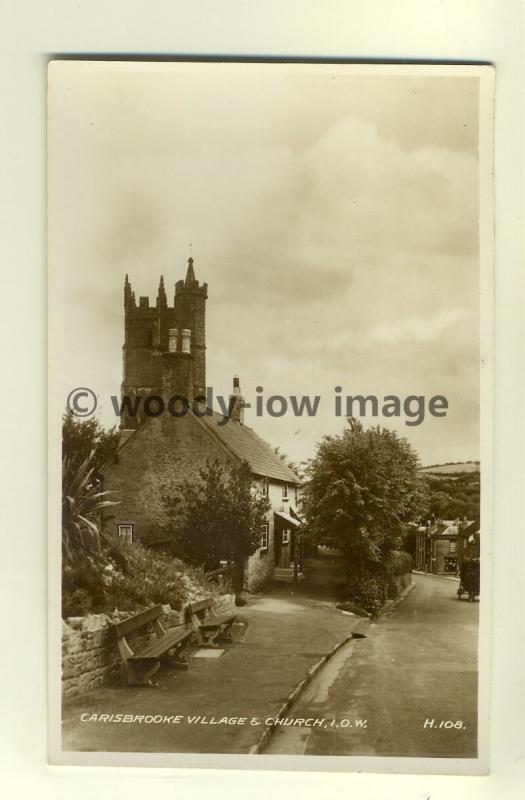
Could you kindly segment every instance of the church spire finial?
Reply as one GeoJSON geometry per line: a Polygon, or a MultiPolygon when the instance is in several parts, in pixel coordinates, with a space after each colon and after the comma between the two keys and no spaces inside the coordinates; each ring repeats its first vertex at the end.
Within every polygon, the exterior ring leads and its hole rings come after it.
{"type": "Polygon", "coordinates": [[[185,281],[185,285],[187,286],[197,281],[196,280],[193,265],[194,261],[192,255],[192,244],[190,241],[189,246],[189,250],[190,254],[188,260],[188,267],[185,281]]]}

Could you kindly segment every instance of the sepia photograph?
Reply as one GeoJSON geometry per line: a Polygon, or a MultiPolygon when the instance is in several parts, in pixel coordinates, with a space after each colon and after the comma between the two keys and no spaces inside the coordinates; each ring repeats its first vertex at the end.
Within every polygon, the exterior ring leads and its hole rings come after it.
{"type": "Polygon", "coordinates": [[[491,593],[492,205],[493,69],[479,66],[182,61],[101,61],[53,60],[48,67],[47,176],[49,363],[49,632],[50,754],[53,764],[223,767],[477,774],[487,772],[491,593]]]}

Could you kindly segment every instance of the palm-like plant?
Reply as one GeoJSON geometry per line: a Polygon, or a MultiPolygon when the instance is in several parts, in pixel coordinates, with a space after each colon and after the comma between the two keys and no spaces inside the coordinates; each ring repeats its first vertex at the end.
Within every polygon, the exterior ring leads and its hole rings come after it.
{"type": "Polygon", "coordinates": [[[99,491],[97,482],[94,478],[93,451],[87,458],[78,463],[73,457],[64,456],[62,464],[62,548],[63,558],[72,563],[81,555],[88,553],[94,554],[100,552],[100,542],[101,536],[99,528],[100,513],[103,508],[118,504],[108,499],[109,492],[99,491]]]}

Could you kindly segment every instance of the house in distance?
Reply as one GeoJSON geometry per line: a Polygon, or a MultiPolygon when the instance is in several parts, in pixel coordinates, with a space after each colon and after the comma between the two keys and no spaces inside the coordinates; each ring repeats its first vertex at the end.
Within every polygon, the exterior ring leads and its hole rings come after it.
{"type": "Polygon", "coordinates": [[[179,484],[197,475],[206,463],[217,462],[226,467],[244,461],[249,464],[254,480],[270,501],[271,509],[260,535],[260,546],[244,566],[244,588],[254,590],[272,578],[292,576],[295,563],[300,559],[297,530],[301,526],[296,512],[300,479],[253,430],[244,425],[242,396],[238,377],[234,377],[228,418],[206,408],[206,316],[207,284],[196,281],[193,260],[190,256],[185,280],[176,282],[173,305],[169,305],[163,280],[161,276],[155,306],[150,306],[148,297],[140,297],[138,306],[127,275],[124,287],[125,333],[123,351],[122,412],[119,448],[115,459],[104,467],[104,489],[113,492],[120,503],[107,510],[103,528],[129,540],[153,546],[161,544],[163,533],[169,524],[163,500],[179,484]],[[172,413],[132,413],[133,399],[138,397],[161,398],[165,408],[171,403],[172,413]],[[186,398],[188,402],[183,414],[173,405],[173,398],[186,398]]]}

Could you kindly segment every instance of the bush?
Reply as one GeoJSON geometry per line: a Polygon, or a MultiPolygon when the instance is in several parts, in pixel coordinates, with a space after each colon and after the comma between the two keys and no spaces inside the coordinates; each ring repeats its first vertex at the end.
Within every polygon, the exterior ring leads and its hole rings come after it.
{"type": "Polygon", "coordinates": [[[64,618],[92,613],[110,613],[116,610],[132,610],[153,604],[168,603],[175,609],[180,609],[187,600],[199,595],[213,593],[214,589],[206,581],[202,570],[190,567],[181,561],[166,554],[156,552],[139,544],[127,544],[122,540],[110,539],[100,554],[86,554],[83,560],[71,564],[64,562],[62,589],[62,614],[64,618]]]}
{"type": "Polygon", "coordinates": [[[377,616],[380,612],[387,598],[387,579],[385,575],[379,574],[375,575],[365,574],[356,579],[351,583],[348,600],[353,603],[362,608],[373,616],[377,616]]]}
{"type": "Polygon", "coordinates": [[[402,575],[408,572],[412,571],[413,565],[412,558],[410,554],[404,551],[391,550],[387,566],[389,573],[394,576],[402,575]]]}
{"type": "Polygon", "coordinates": [[[350,577],[346,601],[345,610],[352,610],[349,604],[354,604],[374,616],[378,615],[388,598],[394,598],[399,594],[394,578],[399,575],[412,571],[412,560],[411,555],[403,551],[391,550],[382,562],[368,562],[363,573],[350,577]]]}

